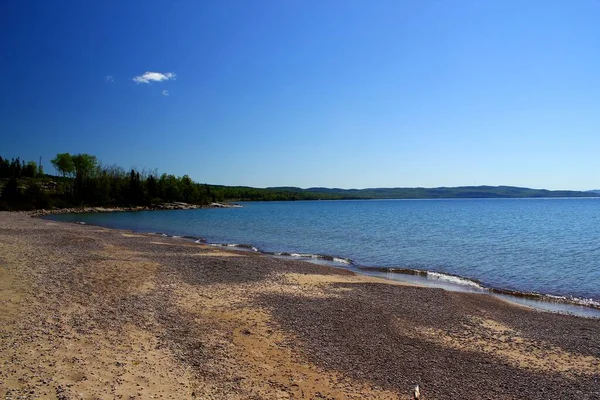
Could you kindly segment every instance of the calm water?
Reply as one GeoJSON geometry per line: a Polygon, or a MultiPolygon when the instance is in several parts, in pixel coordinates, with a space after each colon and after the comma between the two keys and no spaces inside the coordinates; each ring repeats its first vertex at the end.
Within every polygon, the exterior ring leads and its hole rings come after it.
{"type": "Polygon", "coordinates": [[[173,235],[199,235],[214,243],[249,243],[264,251],[327,254],[351,259],[355,264],[365,266],[412,268],[456,275],[477,280],[486,286],[526,292],[533,292],[600,301],[600,199],[490,199],[278,202],[247,202],[243,208],[53,216],[53,219],[78,221],[110,227],[146,232],[162,232],[173,235]]]}

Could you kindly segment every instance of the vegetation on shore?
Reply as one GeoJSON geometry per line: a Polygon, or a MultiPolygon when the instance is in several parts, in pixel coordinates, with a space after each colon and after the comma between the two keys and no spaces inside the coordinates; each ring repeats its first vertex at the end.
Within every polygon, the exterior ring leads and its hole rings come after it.
{"type": "Polygon", "coordinates": [[[212,202],[233,201],[309,200],[316,199],[340,199],[342,196],[292,192],[292,191],[208,185],[195,182],[187,175],[179,177],[164,173],[160,175],[155,171],[138,170],[134,169],[127,171],[116,165],[103,165],[94,155],[61,153],[51,161],[56,170],[56,175],[45,174],[42,167],[34,161],[25,162],[19,158],[10,160],[0,157],[0,210],[25,210],[93,206],[111,207],[126,206],[147,206],[161,204],[168,202],[182,202],[198,205],[204,205],[212,202]]]}
{"type": "Polygon", "coordinates": [[[182,202],[198,205],[227,201],[262,201],[360,199],[416,199],[439,198],[510,198],[533,197],[598,197],[598,193],[574,191],[554,191],[504,186],[475,186],[447,188],[385,188],[355,189],[275,187],[265,189],[242,186],[207,185],[195,182],[187,175],[180,177],[164,173],[160,175],[155,170],[149,171],[132,169],[128,171],[116,165],[103,165],[94,155],[61,153],[51,160],[57,175],[46,174],[40,164],[33,161],[26,162],[18,158],[10,160],[0,157],[0,210],[27,210],[89,206],[112,207],[150,206],[173,202],[182,202]]]}

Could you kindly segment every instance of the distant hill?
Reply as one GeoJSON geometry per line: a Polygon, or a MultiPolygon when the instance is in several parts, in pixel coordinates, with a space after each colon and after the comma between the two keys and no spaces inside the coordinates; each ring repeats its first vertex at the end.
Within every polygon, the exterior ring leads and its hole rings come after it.
{"type": "Polygon", "coordinates": [[[580,191],[536,189],[506,186],[464,186],[459,187],[417,188],[383,188],[349,189],[314,187],[305,189],[294,187],[271,187],[266,189],[279,191],[328,195],[346,199],[424,199],[447,198],[534,198],[579,197],[600,197],[600,192],[586,192],[580,191]]]}

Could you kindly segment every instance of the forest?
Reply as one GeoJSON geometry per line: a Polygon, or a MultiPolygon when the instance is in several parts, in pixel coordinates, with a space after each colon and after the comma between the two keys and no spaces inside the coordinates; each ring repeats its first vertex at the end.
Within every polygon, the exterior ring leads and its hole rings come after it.
{"type": "Polygon", "coordinates": [[[317,199],[340,199],[344,197],[333,194],[320,194],[273,189],[265,189],[237,186],[210,185],[193,181],[188,175],[178,176],[164,173],[159,175],[156,171],[138,170],[134,169],[126,170],[119,166],[102,164],[96,156],[84,153],[75,154],[59,153],[51,161],[55,171],[54,175],[46,174],[41,164],[16,158],[9,159],[0,157],[0,210],[26,210],[92,206],[114,207],[123,206],[150,206],[173,202],[182,202],[198,205],[207,205],[213,202],[236,201],[312,200],[317,199]]]}

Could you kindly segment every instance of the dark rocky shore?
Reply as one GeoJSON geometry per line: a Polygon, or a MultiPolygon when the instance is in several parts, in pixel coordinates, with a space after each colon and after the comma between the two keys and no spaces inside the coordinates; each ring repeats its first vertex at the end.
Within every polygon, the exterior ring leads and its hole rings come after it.
{"type": "Polygon", "coordinates": [[[294,398],[317,399],[409,399],[412,387],[419,383],[423,399],[600,399],[600,320],[541,312],[513,305],[487,295],[448,292],[444,290],[402,285],[357,275],[344,270],[246,252],[235,252],[182,240],[30,218],[18,213],[0,213],[0,394],[6,398],[152,398],[253,399],[294,398]]]}

